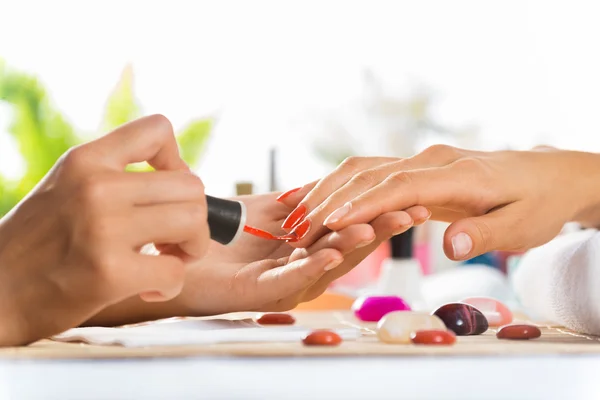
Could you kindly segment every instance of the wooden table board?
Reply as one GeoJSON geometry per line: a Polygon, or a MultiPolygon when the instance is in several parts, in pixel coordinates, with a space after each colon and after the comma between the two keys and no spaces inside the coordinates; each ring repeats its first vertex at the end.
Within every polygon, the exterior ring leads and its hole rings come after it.
{"type": "MultiPolygon", "coordinates": [[[[542,329],[542,337],[528,341],[518,341],[498,340],[495,336],[496,331],[492,328],[482,335],[457,338],[457,343],[452,347],[439,346],[393,345],[378,342],[374,333],[375,323],[362,323],[356,319],[348,311],[332,312],[296,312],[297,325],[320,329],[328,329],[352,326],[360,327],[364,334],[358,341],[348,341],[337,347],[307,347],[299,343],[245,343],[141,348],[125,348],[118,346],[102,346],[73,343],[62,343],[49,340],[43,340],[26,347],[6,348],[0,349],[0,358],[39,359],[92,359],[186,357],[208,356],[213,357],[332,357],[355,356],[391,356],[414,357],[437,356],[476,356],[545,355],[568,354],[575,355],[600,354],[600,337],[578,334],[558,326],[539,323],[533,323],[542,329]]],[[[226,315],[231,318],[247,317],[248,313],[226,315]]],[[[515,323],[522,322],[532,322],[515,319],[515,323]]]]}

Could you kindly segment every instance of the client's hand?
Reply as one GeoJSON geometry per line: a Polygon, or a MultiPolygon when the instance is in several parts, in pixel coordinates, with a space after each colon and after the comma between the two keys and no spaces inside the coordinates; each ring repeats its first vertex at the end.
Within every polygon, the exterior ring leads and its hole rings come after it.
{"type": "Polygon", "coordinates": [[[407,159],[390,159],[369,157],[349,159],[317,185],[302,201],[299,207],[288,217],[305,236],[293,246],[304,247],[331,230],[337,231],[356,224],[367,223],[381,215],[417,205],[425,206],[432,211],[432,219],[451,222],[444,239],[444,249],[447,256],[454,260],[464,260],[492,250],[524,250],[541,245],[555,237],[566,222],[576,221],[597,226],[600,221],[600,192],[597,188],[600,180],[600,155],[586,152],[563,151],[545,147],[530,151],[499,151],[489,152],[473,151],[438,145],[407,159]]]}
{"type": "MultiPolygon", "coordinates": [[[[326,234],[306,249],[295,249],[286,243],[270,241],[243,234],[232,246],[224,246],[213,242],[206,257],[192,266],[188,271],[182,293],[170,302],[148,304],[132,298],[125,302],[108,308],[90,320],[85,325],[117,325],[175,316],[199,316],[241,311],[280,311],[292,309],[299,303],[313,299],[322,293],[333,280],[349,271],[385,240],[394,235],[405,231],[415,223],[421,223],[427,219],[429,212],[422,207],[416,207],[406,212],[396,212],[381,216],[370,224],[357,224],[336,232],[326,234]]],[[[249,224],[275,233],[279,232],[283,220],[309,190],[309,185],[303,190],[278,203],[276,193],[239,197],[246,204],[249,224]]]]}

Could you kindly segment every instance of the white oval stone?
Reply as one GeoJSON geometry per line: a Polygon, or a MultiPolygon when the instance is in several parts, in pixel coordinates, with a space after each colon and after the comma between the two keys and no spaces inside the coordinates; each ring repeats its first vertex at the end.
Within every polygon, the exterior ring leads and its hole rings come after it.
{"type": "Polygon", "coordinates": [[[386,343],[407,344],[411,343],[410,334],[418,330],[446,330],[446,327],[442,320],[437,316],[421,312],[396,311],[387,314],[377,323],[377,335],[379,340],[386,343]]]}

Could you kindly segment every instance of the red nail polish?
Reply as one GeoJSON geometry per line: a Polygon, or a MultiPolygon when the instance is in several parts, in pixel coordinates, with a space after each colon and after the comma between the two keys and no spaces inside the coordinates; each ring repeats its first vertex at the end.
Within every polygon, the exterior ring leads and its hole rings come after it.
{"type": "Polygon", "coordinates": [[[306,215],[307,211],[307,207],[301,203],[296,209],[291,212],[282,225],[282,229],[290,229],[295,227],[306,215]]]}
{"type": "Polygon", "coordinates": [[[281,194],[276,200],[279,202],[281,202],[293,194],[297,192],[302,188],[300,187],[299,187],[287,191],[281,194]]]}
{"type": "Polygon", "coordinates": [[[293,242],[299,241],[305,237],[309,230],[311,225],[311,223],[309,219],[305,219],[305,220],[295,227],[293,231],[289,234],[295,236],[295,239],[291,240],[293,242]]]}
{"type": "Polygon", "coordinates": [[[257,237],[269,240],[273,240],[288,241],[296,240],[296,236],[291,234],[284,235],[278,236],[274,235],[269,232],[260,229],[245,225],[243,231],[257,237]]]}

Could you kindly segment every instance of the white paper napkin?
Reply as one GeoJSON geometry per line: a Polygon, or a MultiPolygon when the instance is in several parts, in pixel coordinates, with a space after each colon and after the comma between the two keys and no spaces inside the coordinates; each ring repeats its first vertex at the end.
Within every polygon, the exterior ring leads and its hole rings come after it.
{"type": "MultiPolygon", "coordinates": [[[[262,326],[250,319],[238,320],[215,319],[209,320],[185,319],[168,319],[142,325],[114,328],[96,327],[74,328],[53,337],[52,340],[67,342],[81,342],[98,345],[118,345],[128,347],[169,346],[203,344],[269,342],[298,342],[312,330],[298,326],[283,325],[279,326],[262,326]]],[[[354,340],[361,336],[360,330],[356,328],[346,328],[333,330],[345,340],[354,340]]]]}

